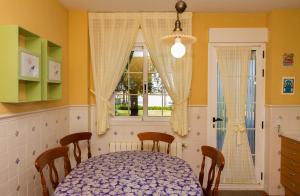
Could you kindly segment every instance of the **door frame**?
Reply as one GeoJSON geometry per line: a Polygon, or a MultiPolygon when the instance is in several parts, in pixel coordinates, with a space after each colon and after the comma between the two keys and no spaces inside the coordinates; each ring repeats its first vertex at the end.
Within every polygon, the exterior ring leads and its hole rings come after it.
{"type": "Polygon", "coordinates": [[[265,50],[266,48],[265,43],[240,43],[234,42],[232,43],[209,43],[208,46],[208,103],[207,126],[207,143],[212,146],[216,146],[216,128],[213,128],[212,117],[216,116],[217,102],[217,90],[213,91],[211,89],[217,89],[217,66],[216,46],[249,46],[254,48],[257,50],[256,55],[256,85],[256,98],[260,97],[260,99],[256,99],[256,119],[260,119],[255,121],[255,163],[255,167],[256,179],[259,184],[249,185],[244,185],[224,184],[219,187],[225,189],[264,189],[264,180],[263,176],[265,168],[264,169],[265,149],[265,127],[262,127],[261,123],[265,121],[265,77],[261,74],[265,74],[265,50]]]}

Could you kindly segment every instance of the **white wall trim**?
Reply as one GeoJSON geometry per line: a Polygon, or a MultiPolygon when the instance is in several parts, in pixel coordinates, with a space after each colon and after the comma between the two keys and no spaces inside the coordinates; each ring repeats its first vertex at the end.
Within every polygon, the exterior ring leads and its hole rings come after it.
{"type": "Polygon", "coordinates": [[[251,43],[256,42],[263,43],[268,42],[268,29],[266,28],[210,28],[209,31],[209,42],[212,43],[251,43]]]}
{"type": "Polygon", "coordinates": [[[188,107],[208,107],[208,105],[195,104],[192,104],[188,105],[188,107]]]}
{"type": "Polygon", "coordinates": [[[272,108],[270,107],[279,108],[285,108],[296,107],[300,107],[300,105],[273,105],[265,104],[265,107],[272,108]]]}
{"type": "Polygon", "coordinates": [[[116,119],[110,120],[110,125],[113,126],[136,126],[153,126],[154,123],[157,126],[170,126],[170,122],[168,121],[150,121],[136,120],[125,118],[127,119],[116,119]]]}
{"type": "Polygon", "coordinates": [[[242,186],[239,184],[220,184],[219,187],[220,190],[259,190],[264,191],[264,188],[262,184],[252,184],[242,185],[242,186]]]}
{"type": "MultiPolygon", "coordinates": [[[[145,118],[139,117],[129,117],[131,116],[125,117],[116,117],[112,116],[110,119],[110,126],[151,126],[155,125],[160,126],[170,126],[169,117],[149,117],[145,118]]],[[[92,114],[95,109],[95,104],[87,105],[89,104],[83,105],[72,105],[66,106],[70,111],[77,110],[88,112],[86,118],[84,114],[80,120],[85,122],[83,123],[87,123],[85,127],[89,130],[91,130],[91,127],[93,123],[94,119],[92,119],[92,114]]],[[[74,114],[70,112],[70,127],[72,127],[71,125],[75,123],[77,126],[77,120],[73,120],[77,117],[75,116],[76,112],[74,114]]],[[[201,108],[206,109],[208,105],[190,105],[187,107],[191,110],[193,108],[201,108]]],[[[80,123],[83,124],[82,122],[80,123]]]]}
{"type": "Polygon", "coordinates": [[[78,105],[68,105],[68,107],[90,107],[96,105],[94,104],[90,104],[92,105],[86,104],[80,104],[78,105]]]}
{"type": "MultiPolygon", "coordinates": [[[[87,106],[92,107],[96,105],[97,104],[84,104],[80,105],[67,105],[70,107],[89,107],[87,106]]],[[[206,107],[209,105],[205,104],[189,104],[188,107],[206,107]]]]}
{"type": "Polygon", "coordinates": [[[0,120],[5,119],[7,119],[17,117],[28,115],[39,113],[50,111],[65,109],[68,109],[69,107],[67,104],[66,106],[62,106],[50,108],[38,110],[26,112],[14,113],[12,113],[0,115],[0,120]]]}

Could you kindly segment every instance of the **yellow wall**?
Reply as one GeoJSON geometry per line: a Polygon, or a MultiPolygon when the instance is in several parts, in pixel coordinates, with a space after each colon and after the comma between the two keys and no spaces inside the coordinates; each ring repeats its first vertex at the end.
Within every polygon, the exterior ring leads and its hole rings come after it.
{"type": "MultiPolygon", "coordinates": [[[[269,13],[193,13],[193,33],[198,39],[193,48],[193,76],[190,100],[191,105],[207,105],[207,74],[208,52],[207,48],[208,40],[208,29],[219,27],[269,27],[270,39],[267,49],[266,104],[276,105],[300,104],[300,92],[299,94],[300,83],[298,78],[300,74],[300,66],[298,65],[300,53],[300,9],[295,9],[291,10],[274,10],[269,13]],[[296,88],[295,95],[291,96],[283,96],[281,93],[281,78],[284,76],[296,76],[296,88]],[[286,52],[293,52],[295,55],[295,66],[286,68],[282,66],[282,54],[286,52]]],[[[88,89],[92,87],[92,78],[89,55],[88,32],[88,16],[86,11],[81,11],[67,10],[56,0],[29,0],[23,1],[12,0],[5,1],[5,5],[0,7],[0,24],[17,24],[45,38],[57,43],[63,47],[63,98],[61,101],[47,102],[41,102],[25,104],[0,104],[0,114],[23,112],[71,104],[85,104],[94,102],[92,96],[88,93],[88,89]]]]}
{"type": "Polygon", "coordinates": [[[69,65],[70,63],[69,71],[69,84],[70,82],[69,91],[69,103],[72,105],[85,104],[89,103],[88,102],[89,72],[89,58],[88,31],[88,27],[87,12],[73,11],[69,11],[69,65]]]}
{"type": "Polygon", "coordinates": [[[275,10],[270,13],[268,21],[269,35],[269,39],[270,43],[267,49],[267,67],[266,98],[266,103],[272,105],[294,105],[300,104],[300,9],[294,9],[292,10],[275,10]],[[295,85],[295,94],[291,96],[283,95],[281,93],[281,82],[283,76],[296,76],[295,85]],[[282,67],[282,55],[285,53],[294,53],[294,66],[290,67],[282,67]]]}
{"type": "Polygon", "coordinates": [[[267,13],[193,13],[193,35],[197,37],[197,41],[193,47],[193,76],[191,89],[190,104],[193,105],[207,105],[207,93],[208,67],[208,28],[214,28],[247,27],[266,27],[267,23],[267,13]]]}
{"type": "Polygon", "coordinates": [[[93,94],[88,89],[94,89],[90,60],[88,33],[88,13],[85,11],[69,10],[69,50],[70,48],[69,59],[70,64],[69,73],[70,71],[69,80],[70,84],[69,93],[69,105],[80,105],[91,104],[95,103],[95,99],[93,94]]]}
{"type": "MultiPolygon", "coordinates": [[[[297,57],[299,57],[300,43],[300,13],[299,9],[295,10],[275,10],[269,13],[193,13],[193,35],[197,37],[198,41],[193,45],[193,76],[190,100],[191,105],[207,105],[207,75],[208,53],[207,45],[208,43],[208,29],[217,27],[221,28],[238,27],[269,27],[270,36],[267,46],[267,58],[266,81],[266,104],[283,105],[300,104],[299,83],[296,77],[296,93],[292,96],[285,96],[281,95],[281,80],[282,76],[299,76],[300,72],[300,66],[297,65],[297,57]],[[295,56],[295,66],[288,68],[281,67],[282,55],[284,52],[294,52],[295,56]]],[[[77,80],[71,78],[85,77],[90,70],[89,63],[89,57],[87,55],[87,51],[82,50],[70,55],[70,61],[81,62],[81,66],[78,62],[78,67],[71,65],[70,69],[74,69],[70,73],[80,74],[81,76],[74,76],[70,75],[70,84],[72,91],[70,91],[70,100],[71,104],[87,104],[86,98],[88,89],[86,82],[92,83],[91,77],[85,81],[77,80]]],[[[85,11],[70,11],[70,34],[72,34],[72,29],[76,29],[83,34],[87,34],[87,28],[80,28],[84,25],[87,25],[87,15],[85,11]]],[[[70,36],[70,47],[84,48],[88,47],[88,40],[84,37],[70,36]]]]}
{"type": "MultiPolygon", "coordinates": [[[[212,27],[266,27],[267,19],[267,14],[263,13],[255,13],[253,14],[243,13],[238,14],[236,13],[216,14],[210,13],[211,14],[195,13],[193,15],[193,34],[199,39],[194,46],[193,67],[193,76],[190,100],[190,104],[197,105],[207,105],[207,85],[208,41],[208,29],[212,27]]],[[[88,17],[86,11],[70,11],[69,17],[70,23],[70,37],[69,41],[70,55],[70,98],[70,104],[81,104],[94,103],[92,96],[89,96],[89,101],[86,100],[88,89],[87,83],[88,79],[85,78],[90,69],[89,62],[89,56],[87,56],[88,38],[80,36],[83,35],[87,35],[87,28],[83,26],[87,24],[88,17]]],[[[92,81],[90,76],[89,86],[92,86],[92,81]]]]}
{"type": "Polygon", "coordinates": [[[45,38],[62,46],[63,50],[63,100],[59,101],[51,102],[41,102],[26,104],[0,104],[0,114],[15,113],[35,110],[53,107],[57,106],[68,105],[68,91],[67,93],[68,85],[68,11],[56,0],[22,0],[24,1],[16,0],[7,0],[5,1],[1,1],[0,12],[0,24],[14,24],[19,25],[30,31],[34,32],[44,38],[45,38]]]}

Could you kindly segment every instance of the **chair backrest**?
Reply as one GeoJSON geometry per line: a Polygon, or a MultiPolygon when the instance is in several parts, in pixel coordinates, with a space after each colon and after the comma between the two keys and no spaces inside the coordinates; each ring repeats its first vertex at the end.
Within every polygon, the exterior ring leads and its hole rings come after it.
{"type": "Polygon", "coordinates": [[[170,151],[170,146],[174,139],[175,139],[174,136],[165,133],[155,132],[143,132],[138,134],[138,137],[141,142],[141,150],[145,149],[144,148],[143,145],[143,141],[146,140],[152,140],[153,142],[152,152],[153,151],[155,151],[155,147],[159,153],[159,143],[160,141],[168,143],[167,152],[169,155],[170,151]]]}
{"type": "Polygon", "coordinates": [[[203,146],[201,147],[203,158],[203,159],[199,176],[199,181],[206,196],[217,196],[218,194],[218,188],[219,186],[221,173],[224,167],[225,162],[223,154],[215,148],[208,146],[203,146]],[[205,160],[208,156],[211,160],[211,165],[209,169],[206,189],[203,185],[204,174],[205,164],[205,160]],[[218,168],[218,172],[216,178],[215,177],[215,170],[217,166],[218,168]],[[215,188],[211,189],[213,184],[214,182],[214,187],[215,188]]]}
{"type": "Polygon", "coordinates": [[[53,189],[55,189],[59,183],[59,179],[57,170],[55,166],[55,159],[63,157],[64,159],[64,172],[65,176],[67,176],[71,170],[70,161],[68,155],[68,147],[57,147],[48,150],[39,155],[35,162],[35,166],[39,173],[40,173],[41,179],[42,188],[43,192],[43,196],[49,196],[49,191],[47,187],[46,182],[43,171],[43,168],[48,165],[50,181],[52,185],[53,189]],[[53,173],[54,171],[54,175],[53,177],[53,173]]]}
{"type": "Polygon", "coordinates": [[[79,141],[83,140],[87,140],[88,146],[87,145],[88,151],[88,158],[91,158],[91,156],[90,141],[92,134],[93,133],[87,132],[80,132],[76,133],[70,134],[66,136],[61,139],[60,138],[60,143],[62,146],[66,146],[72,143],[74,144],[73,152],[76,162],[77,167],[81,162],[81,150],[79,146],[79,141]],[[78,150],[78,155],[77,153],[78,150]]]}

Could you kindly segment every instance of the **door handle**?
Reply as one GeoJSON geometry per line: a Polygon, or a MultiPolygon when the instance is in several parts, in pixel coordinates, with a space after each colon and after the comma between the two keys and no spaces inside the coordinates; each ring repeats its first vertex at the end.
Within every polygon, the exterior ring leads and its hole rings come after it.
{"type": "Polygon", "coordinates": [[[213,117],[212,121],[214,122],[219,121],[223,121],[223,119],[219,118],[217,118],[213,117]]]}

